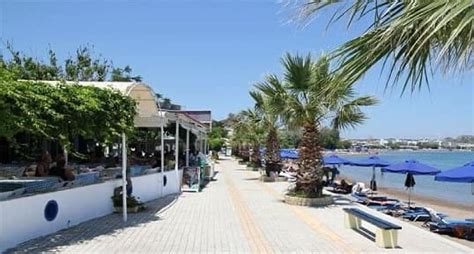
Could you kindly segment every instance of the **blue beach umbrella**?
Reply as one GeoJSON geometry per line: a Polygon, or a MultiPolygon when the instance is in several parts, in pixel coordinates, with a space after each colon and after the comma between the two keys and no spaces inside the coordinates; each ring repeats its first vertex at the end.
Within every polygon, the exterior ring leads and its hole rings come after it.
{"type": "Polygon", "coordinates": [[[397,173],[405,174],[410,173],[414,175],[435,175],[440,172],[442,172],[440,170],[428,165],[418,162],[420,161],[414,160],[407,160],[405,161],[397,164],[393,164],[382,168],[382,171],[386,172],[397,173]]]}
{"type": "Polygon", "coordinates": [[[370,188],[375,191],[377,190],[377,186],[375,176],[375,168],[378,167],[385,167],[390,165],[391,163],[388,162],[381,159],[380,157],[376,156],[370,156],[369,158],[353,162],[350,163],[350,165],[365,167],[372,167],[373,171],[372,178],[370,182],[370,188]]]}
{"type": "Polygon", "coordinates": [[[294,149],[280,149],[280,157],[284,159],[298,159],[298,152],[294,149]]]}
{"type": "Polygon", "coordinates": [[[438,173],[435,177],[435,181],[457,182],[470,183],[471,183],[471,189],[473,196],[474,194],[474,161],[472,161],[460,167],[455,168],[438,173]]]}
{"type": "Polygon", "coordinates": [[[414,187],[415,183],[413,175],[435,175],[441,171],[431,166],[421,163],[416,160],[406,160],[404,162],[387,166],[382,168],[382,172],[398,173],[407,175],[407,180],[406,178],[405,185],[409,191],[409,197],[408,205],[410,208],[411,189],[414,187]]]}
{"type": "Polygon", "coordinates": [[[329,180],[329,171],[325,171],[325,172],[327,179],[330,183],[333,182],[336,175],[340,173],[339,172],[336,168],[337,165],[345,165],[350,164],[350,161],[346,159],[340,157],[336,155],[332,155],[328,156],[323,156],[322,161],[323,165],[326,166],[331,165],[334,167],[331,169],[330,170],[332,174],[331,178],[329,180]]]}
{"type": "Polygon", "coordinates": [[[329,156],[323,156],[323,165],[345,165],[350,164],[350,161],[346,159],[340,157],[336,155],[331,155],[329,156]]]}

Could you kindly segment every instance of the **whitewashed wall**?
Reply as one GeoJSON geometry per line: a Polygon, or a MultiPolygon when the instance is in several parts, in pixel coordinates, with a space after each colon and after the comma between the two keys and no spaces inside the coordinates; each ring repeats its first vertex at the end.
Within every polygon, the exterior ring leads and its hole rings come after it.
{"type": "MultiPolygon", "coordinates": [[[[13,247],[22,242],[41,236],[53,233],[59,230],[99,217],[109,214],[113,212],[113,206],[111,198],[114,188],[121,186],[121,179],[64,190],[8,200],[0,201],[0,252],[13,247]],[[59,211],[57,217],[51,221],[45,220],[44,211],[47,201],[54,200],[58,203],[59,211]]],[[[150,201],[169,194],[176,193],[180,191],[175,171],[164,172],[167,177],[167,182],[166,186],[162,186],[163,180],[161,173],[132,177],[133,189],[133,195],[138,197],[143,202],[150,201]]],[[[179,177],[182,175],[182,170],[180,170],[179,177]]]]}

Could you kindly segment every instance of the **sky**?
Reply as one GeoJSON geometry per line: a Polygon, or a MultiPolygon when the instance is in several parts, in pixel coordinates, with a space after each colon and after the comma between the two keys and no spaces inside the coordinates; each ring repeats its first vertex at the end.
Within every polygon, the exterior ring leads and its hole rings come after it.
{"type": "MultiPolygon", "coordinates": [[[[224,119],[229,114],[252,106],[252,101],[248,94],[251,87],[269,73],[281,74],[280,57],[287,52],[318,55],[323,52],[328,52],[362,32],[364,23],[348,28],[344,22],[327,27],[331,12],[322,12],[307,26],[290,21],[295,13],[279,1],[262,0],[180,1],[145,1],[29,0],[1,0],[0,5],[0,32],[2,53],[6,54],[4,47],[6,42],[11,42],[16,49],[35,57],[46,60],[46,53],[50,47],[56,52],[60,60],[72,55],[79,46],[93,45],[95,53],[113,61],[116,66],[131,65],[134,74],[139,75],[158,92],[163,94],[187,109],[211,109],[215,120],[224,119]]],[[[385,89],[385,75],[375,68],[354,85],[358,93],[376,96],[381,102],[377,105],[364,110],[370,119],[356,129],[343,131],[342,136],[346,138],[387,138],[391,137],[422,138],[437,138],[467,134],[474,135],[474,83],[473,72],[451,75],[434,74],[429,87],[400,96],[401,86],[385,89]]]]}

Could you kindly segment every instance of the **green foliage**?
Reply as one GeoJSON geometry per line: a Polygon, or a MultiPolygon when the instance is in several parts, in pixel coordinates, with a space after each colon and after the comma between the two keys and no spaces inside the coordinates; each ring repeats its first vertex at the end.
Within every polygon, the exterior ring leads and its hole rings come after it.
{"type": "Polygon", "coordinates": [[[126,65],[123,69],[121,68],[113,68],[112,70],[111,77],[111,81],[134,81],[139,82],[143,79],[142,78],[141,76],[131,76],[131,74],[132,70],[130,66],[126,65]]]}
{"type": "Polygon", "coordinates": [[[157,97],[159,101],[159,105],[161,109],[172,110],[181,110],[181,106],[173,103],[170,98],[165,97],[161,94],[160,93],[156,93],[156,97],[157,97]]]}
{"type": "Polygon", "coordinates": [[[360,36],[345,43],[334,52],[334,56],[341,60],[340,70],[350,82],[357,80],[372,67],[378,63],[383,63],[384,67],[388,66],[389,74],[387,81],[393,80],[394,85],[399,79],[405,79],[403,90],[408,86],[413,90],[428,82],[429,75],[433,73],[433,69],[442,69],[446,72],[468,71],[473,68],[473,26],[474,20],[472,0],[463,0],[449,1],[443,0],[413,1],[407,0],[399,1],[385,0],[381,1],[365,0],[341,1],[304,0],[301,6],[301,17],[310,19],[317,12],[328,7],[335,12],[330,21],[336,21],[345,16],[349,17],[349,24],[361,19],[373,18],[368,30],[360,36]]]}
{"type": "Polygon", "coordinates": [[[279,142],[281,148],[297,148],[299,142],[301,138],[301,134],[300,131],[297,131],[285,129],[283,130],[279,130],[278,135],[279,142]]]}
{"type": "Polygon", "coordinates": [[[227,136],[227,132],[225,129],[223,124],[217,121],[213,121],[212,128],[211,132],[208,134],[209,142],[209,149],[213,151],[219,152],[225,144],[227,136]]]}
{"type": "MultiPolygon", "coordinates": [[[[143,204],[135,197],[133,196],[127,196],[126,199],[127,204],[127,208],[133,208],[143,204]]],[[[122,195],[116,194],[114,194],[111,198],[113,202],[114,207],[122,207],[123,205],[123,199],[122,195]]]]}
{"type": "Polygon", "coordinates": [[[435,142],[418,142],[417,145],[420,149],[439,149],[440,146],[439,143],[435,142]]]}
{"type": "Polygon", "coordinates": [[[6,60],[0,55],[0,68],[8,70],[15,79],[30,80],[56,80],[79,81],[105,81],[108,79],[112,81],[141,81],[141,77],[132,75],[132,69],[127,65],[124,69],[113,67],[110,61],[105,59],[100,56],[96,57],[92,46],[79,47],[76,51],[74,56],[69,56],[64,62],[63,67],[59,64],[55,53],[51,48],[48,52],[48,63],[43,62],[30,56],[26,56],[20,52],[15,50],[11,44],[7,43],[6,49],[10,55],[10,59],[6,60]]]}
{"type": "Polygon", "coordinates": [[[337,144],[337,148],[340,149],[350,149],[352,146],[352,142],[349,140],[340,140],[337,144]]]}
{"type": "Polygon", "coordinates": [[[333,149],[336,148],[339,139],[337,130],[354,127],[362,123],[366,117],[360,107],[374,105],[377,101],[374,97],[364,96],[354,98],[356,94],[352,86],[352,82],[348,82],[341,74],[330,70],[330,58],[324,55],[315,61],[310,54],[304,56],[287,54],[281,59],[284,70],[282,78],[279,78],[275,75],[268,75],[264,82],[257,84],[256,87],[265,97],[270,98],[269,111],[281,117],[290,129],[302,128],[303,132],[299,144],[299,173],[295,184],[294,191],[302,191],[309,195],[322,196],[322,185],[321,144],[333,149]],[[331,130],[320,135],[320,128],[327,122],[331,122],[331,130]]]}
{"type": "MultiPolygon", "coordinates": [[[[116,91],[81,85],[60,83],[53,85],[40,82],[28,81],[17,81],[6,75],[0,77],[0,125],[0,137],[12,138],[15,134],[23,132],[58,141],[64,145],[69,144],[69,139],[74,136],[80,136],[106,143],[110,142],[123,132],[129,134],[133,129],[133,123],[136,112],[135,100],[120,94],[116,91]]],[[[2,75],[8,72],[1,70],[2,75]]]]}
{"type": "Polygon", "coordinates": [[[329,128],[322,128],[320,131],[320,140],[321,146],[327,149],[333,150],[337,148],[339,141],[339,131],[329,128]]]}
{"type": "Polygon", "coordinates": [[[209,148],[211,151],[215,151],[217,152],[221,151],[221,150],[225,143],[225,140],[221,138],[209,138],[209,148]]]}
{"type": "Polygon", "coordinates": [[[387,145],[390,149],[395,150],[396,150],[400,149],[400,144],[396,143],[394,143],[390,141],[390,142],[387,143],[387,145]]]}

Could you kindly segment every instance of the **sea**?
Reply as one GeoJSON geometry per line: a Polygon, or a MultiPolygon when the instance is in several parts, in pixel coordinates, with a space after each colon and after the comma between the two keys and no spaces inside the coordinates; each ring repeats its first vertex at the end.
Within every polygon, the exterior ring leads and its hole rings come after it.
{"type": "MultiPolygon", "coordinates": [[[[474,152],[470,151],[390,151],[377,154],[380,158],[389,162],[396,163],[402,162],[409,159],[414,159],[420,162],[434,167],[442,171],[461,166],[471,161],[474,161],[474,152]]],[[[416,194],[448,201],[455,203],[470,205],[474,204],[474,186],[470,183],[458,183],[434,181],[434,176],[418,175],[414,175],[416,184],[412,190],[412,194],[416,194]]],[[[389,172],[382,173],[380,169],[376,169],[376,179],[378,187],[384,187],[406,191],[404,184],[406,176],[404,174],[388,173],[389,172]]],[[[367,187],[372,175],[372,167],[340,166],[338,169],[342,175],[345,175],[356,181],[364,182],[367,187]]],[[[363,159],[371,155],[341,155],[341,157],[351,160],[363,159]]]]}

